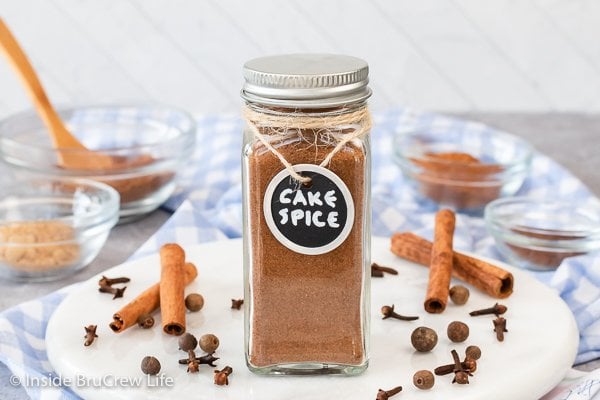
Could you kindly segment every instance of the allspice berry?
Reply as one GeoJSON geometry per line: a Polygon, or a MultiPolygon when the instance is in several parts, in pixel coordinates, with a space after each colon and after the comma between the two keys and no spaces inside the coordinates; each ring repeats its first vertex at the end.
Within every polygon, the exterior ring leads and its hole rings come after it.
{"type": "Polygon", "coordinates": [[[481,356],[481,350],[478,346],[472,345],[471,345],[466,348],[465,353],[466,357],[474,360],[478,360],[481,356]]]}
{"type": "Polygon", "coordinates": [[[200,338],[199,343],[201,349],[205,352],[210,354],[211,353],[215,352],[216,350],[219,346],[219,341],[218,337],[213,334],[205,334],[200,338]]]}
{"type": "Polygon", "coordinates": [[[453,321],[448,325],[447,329],[447,333],[448,337],[452,342],[459,343],[464,342],[468,338],[469,334],[469,327],[465,323],[458,321],[453,321]]]}
{"type": "Polygon", "coordinates": [[[138,318],[137,322],[140,328],[147,329],[152,328],[155,322],[153,317],[149,314],[143,314],[138,318]]]}
{"type": "Polygon", "coordinates": [[[417,351],[422,352],[427,352],[432,350],[436,345],[438,340],[438,336],[434,330],[430,328],[426,327],[418,327],[412,332],[411,337],[411,342],[413,346],[417,351]]]}
{"type": "Polygon", "coordinates": [[[424,390],[430,389],[434,386],[435,378],[432,372],[427,370],[420,370],[415,373],[413,377],[413,384],[418,388],[424,390]]]}
{"type": "Polygon", "coordinates": [[[189,333],[186,333],[180,337],[178,341],[179,346],[180,350],[188,352],[188,351],[193,350],[195,349],[198,344],[198,342],[195,336],[189,333]]]}
{"type": "Polygon", "coordinates": [[[460,285],[456,285],[451,287],[449,291],[450,298],[453,303],[457,305],[464,305],[468,301],[470,293],[468,288],[464,286],[460,285]]]}
{"type": "Polygon", "coordinates": [[[151,375],[156,375],[160,372],[161,366],[161,365],[157,358],[156,358],[152,356],[147,356],[145,357],[144,357],[141,363],[141,369],[144,374],[151,375]]]}
{"type": "Polygon", "coordinates": [[[204,304],[204,300],[203,296],[197,293],[192,293],[188,295],[187,295],[185,299],[185,305],[188,310],[194,312],[196,312],[202,309],[204,304]]]}

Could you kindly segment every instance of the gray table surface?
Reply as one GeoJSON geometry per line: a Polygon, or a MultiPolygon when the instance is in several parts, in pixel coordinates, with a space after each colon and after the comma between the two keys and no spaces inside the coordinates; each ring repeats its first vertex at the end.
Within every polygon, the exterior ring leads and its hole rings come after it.
{"type": "MultiPolygon", "coordinates": [[[[465,118],[480,121],[523,137],[540,151],[546,154],[567,168],[589,187],[591,191],[600,197],[600,115],[568,114],[476,113],[458,115],[465,118]]],[[[0,281],[0,311],[17,304],[49,293],[69,284],[84,280],[108,268],[123,262],[167,220],[171,214],[158,210],[141,220],[114,228],[106,244],[96,259],[85,270],[59,282],[36,284],[22,284],[0,281]]],[[[0,364],[0,398],[7,400],[29,398],[21,387],[12,387],[9,382],[10,372],[4,365],[0,364]]],[[[595,361],[577,367],[582,369],[589,370],[600,367],[600,362],[595,361]]]]}

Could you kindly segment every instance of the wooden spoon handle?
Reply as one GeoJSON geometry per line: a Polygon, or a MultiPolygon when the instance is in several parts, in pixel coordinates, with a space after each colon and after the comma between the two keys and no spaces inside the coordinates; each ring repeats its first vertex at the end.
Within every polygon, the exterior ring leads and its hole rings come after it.
{"type": "Polygon", "coordinates": [[[12,66],[19,76],[40,115],[45,123],[50,132],[53,142],[55,148],[71,148],[84,149],[85,147],[74,137],[69,132],[52,106],[33,68],[26,55],[9,29],[0,17],[0,47],[12,66]]]}

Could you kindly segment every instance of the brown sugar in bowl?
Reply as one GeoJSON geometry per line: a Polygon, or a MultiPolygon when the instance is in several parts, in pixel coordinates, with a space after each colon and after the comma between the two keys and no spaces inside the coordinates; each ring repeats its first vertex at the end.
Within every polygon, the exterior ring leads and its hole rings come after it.
{"type": "Polygon", "coordinates": [[[118,221],[119,197],[116,191],[109,186],[92,180],[65,178],[59,179],[40,179],[24,180],[11,184],[0,186],[0,277],[21,281],[47,281],[59,279],[88,265],[96,256],[104,244],[111,229],[118,221]]]}

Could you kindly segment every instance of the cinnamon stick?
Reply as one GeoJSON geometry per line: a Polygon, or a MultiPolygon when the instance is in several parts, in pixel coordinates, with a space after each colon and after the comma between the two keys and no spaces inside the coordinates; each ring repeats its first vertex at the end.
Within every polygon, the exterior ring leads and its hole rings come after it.
{"type": "Polygon", "coordinates": [[[447,304],[453,263],[453,250],[452,248],[455,225],[455,214],[450,210],[444,209],[437,212],[435,219],[434,242],[432,246],[430,261],[431,259],[428,286],[424,306],[425,310],[430,313],[442,313],[445,309],[447,304]]]}
{"type": "MultiPolygon", "coordinates": [[[[108,325],[115,333],[119,333],[136,324],[139,317],[145,314],[150,314],[160,307],[160,283],[157,283],[147,289],[113,315],[113,321],[108,325]]],[[[193,263],[186,263],[184,267],[184,280],[186,285],[192,282],[197,276],[197,270],[193,263]]]]}
{"type": "Polygon", "coordinates": [[[185,252],[179,245],[173,243],[163,245],[160,250],[161,273],[160,286],[160,302],[163,331],[168,334],[175,335],[182,335],[185,331],[185,305],[184,296],[185,282],[183,276],[183,272],[185,260],[185,252]]]}
{"type": "MultiPolygon", "coordinates": [[[[457,278],[470,284],[495,298],[506,298],[512,294],[514,279],[511,273],[501,268],[486,262],[463,254],[458,252],[453,252],[453,262],[452,275],[457,278]]],[[[412,233],[395,233],[391,239],[391,251],[398,256],[408,260],[426,266],[430,266],[432,243],[412,233]]]]}

